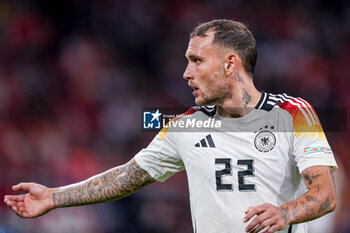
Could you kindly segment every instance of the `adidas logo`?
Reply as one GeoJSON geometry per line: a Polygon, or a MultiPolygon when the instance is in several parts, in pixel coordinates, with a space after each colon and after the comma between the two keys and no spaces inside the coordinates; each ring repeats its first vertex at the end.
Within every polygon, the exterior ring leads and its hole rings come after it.
{"type": "Polygon", "coordinates": [[[208,135],[204,138],[200,140],[200,142],[195,144],[195,147],[205,147],[216,148],[216,147],[212,138],[210,134],[208,135]]]}

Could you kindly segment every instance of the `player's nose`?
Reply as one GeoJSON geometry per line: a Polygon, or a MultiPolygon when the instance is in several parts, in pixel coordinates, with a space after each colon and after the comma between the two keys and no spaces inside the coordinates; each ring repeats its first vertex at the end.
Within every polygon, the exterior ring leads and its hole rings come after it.
{"type": "Polygon", "coordinates": [[[187,65],[187,66],[184,72],[183,77],[184,79],[189,80],[193,79],[194,77],[192,71],[191,73],[191,69],[190,65],[187,65]]]}

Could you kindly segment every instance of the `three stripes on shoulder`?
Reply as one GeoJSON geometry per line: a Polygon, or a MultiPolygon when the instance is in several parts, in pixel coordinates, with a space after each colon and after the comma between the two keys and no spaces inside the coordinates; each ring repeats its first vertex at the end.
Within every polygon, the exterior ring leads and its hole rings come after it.
{"type": "Polygon", "coordinates": [[[286,94],[279,94],[275,95],[273,94],[269,94],[266,104],[273,106],[274,106],[278,103],[288,102],[289,104],[298,108],[300,112],[304,115],[309,126],[316,125],[320,125],[318,118],[316,114],[311,106],[308,102],[301,98],[297,98],[289,96],[286,94]]]}

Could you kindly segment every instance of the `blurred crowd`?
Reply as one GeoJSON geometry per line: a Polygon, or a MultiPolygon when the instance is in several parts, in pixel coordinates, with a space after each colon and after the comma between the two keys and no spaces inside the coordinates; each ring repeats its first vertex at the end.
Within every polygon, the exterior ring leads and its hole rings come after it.
{"type": "MultiPolygon", "coordinates": [[[[335,107],[350,108],[350,42],[350,2],[338,0],[329,1],[303,0],[264,1],[254,0],[180,0],[176,1],[148,0],[70,0],[54,1],[32,0],[2,0],[0,6],[0,196],[11,193],[11,186],[22,181],[31,181],[54,187],[80,181],[119,164],[125,163],[150,142],[156,133],[141,132],[142,107],[167,106],[194,106],[191,90],[182,77],[187,62],[184,56],[188,41],[188,34],[197,23],[217,18],[235,19],[246,23],[256,37],[258,46],[258,60],[254,79],[258,89],[274,93],[287,93],[293,96],[301,96],[317,107],[335,107]]],[[[107,204],[56,210],[35,220],[20,219],[4,205],[0,203],[0,233],[73,233],[77,232],[96,233],[127,232],[132,233],[187,233],[192,231],[186,175],[183,171],[164,183],[156,183],[127,198],[107,204]]],[[[350,136],[348,125],[344,124],[343,132],[326,132],[340,168],[336,174],[338,183],[338,205],[336,213],[320,220],[312,232],[337,233],[350,232],[350,212],[349,181],[350,161],[348,156],[350,136]]]]}

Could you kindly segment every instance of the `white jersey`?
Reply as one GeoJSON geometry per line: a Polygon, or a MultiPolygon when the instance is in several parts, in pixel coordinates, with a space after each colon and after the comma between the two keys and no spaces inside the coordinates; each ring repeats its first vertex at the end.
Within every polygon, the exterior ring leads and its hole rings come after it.
{"type": "MultiPolygon", "coordinates": [[[[286,95],[275,95],[264,93],[256,107],[248,114],[240,118],[225,118],[218,115],[215,108],[202,107],[193,108],[174,121],[195,119],[199,121],[221,121],[221,127],[203,128],[191,130],[178,127],[172,128],[164,128],[153,140],[148,147],[140,151],[135,157],[136,162],[157,181],[164,181],[175,173],[186,169],[188,180],[193,228],[195,233],[238,233],[243,232],[248,223],[243,223],[244,213],[249,207],[265,203],[270,203],[277,206],[289,201],[296,199],[304,193],[306,189],[300,174],[306,168],[317,165],[331,166],[336,169],[337,165],[314,109],[305,101],[300,98],[293,98],[286,95]]],[[[303,223],[290,226],[280,232],[307,233],[307,224],[303,223]]]]}

